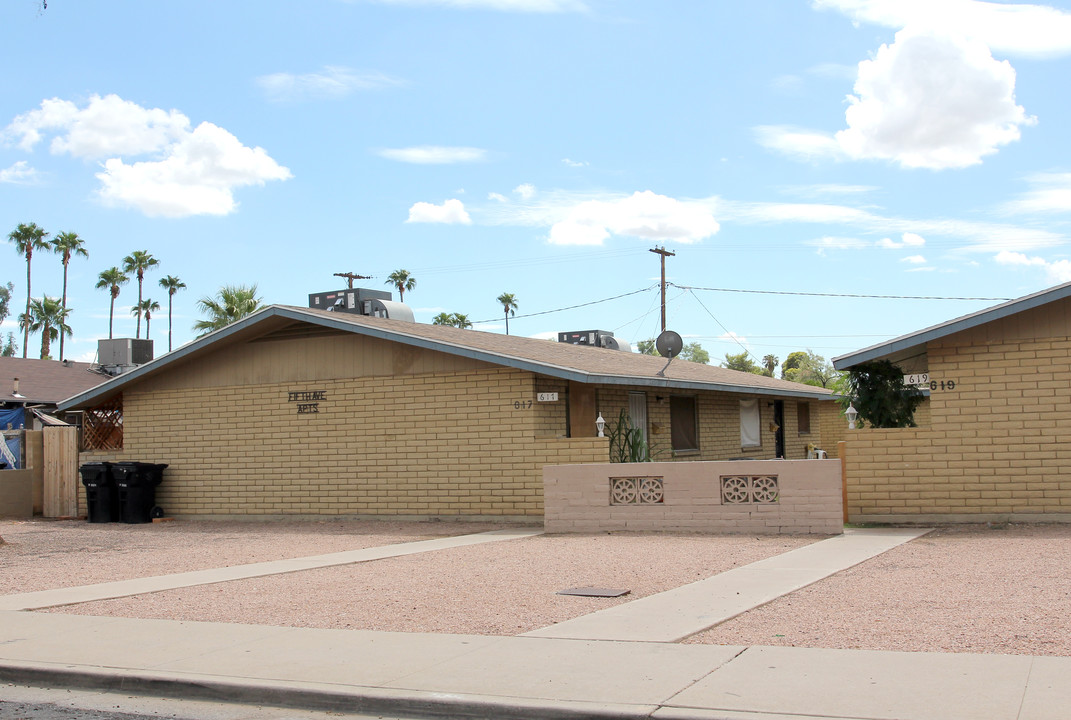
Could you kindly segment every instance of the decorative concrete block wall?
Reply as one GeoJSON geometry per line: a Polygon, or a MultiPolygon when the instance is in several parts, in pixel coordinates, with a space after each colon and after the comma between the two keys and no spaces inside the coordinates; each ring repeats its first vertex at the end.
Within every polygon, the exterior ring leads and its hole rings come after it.
{"type": "Polygon", "coordinates": [[[547,465],[543,471],[546,532],[553,533],[624,531],[675,531],[778,534],[840,534],[843,528],[841,465],[838,460],[765,460],[761,461],[675,462],[619,464],[547,465]]]}

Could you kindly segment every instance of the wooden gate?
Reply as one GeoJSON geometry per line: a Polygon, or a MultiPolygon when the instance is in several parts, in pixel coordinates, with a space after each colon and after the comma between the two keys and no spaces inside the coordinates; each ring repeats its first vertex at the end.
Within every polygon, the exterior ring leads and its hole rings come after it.
{"type": "Polygon", "coordinates": [[[63,427],[46,427],[43,432],[43,513],[44,517],[74,517],[78,515],[78,449],[77,428],[70,426],[63,427]]]}

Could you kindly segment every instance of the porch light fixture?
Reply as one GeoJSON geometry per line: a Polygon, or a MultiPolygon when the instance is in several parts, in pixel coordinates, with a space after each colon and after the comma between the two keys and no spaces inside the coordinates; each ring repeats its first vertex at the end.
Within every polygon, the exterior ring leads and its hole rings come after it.
{"type": "Polygon", "coordinates": [[[848,421],[848,429],[854,430],[856,427],[855,423],[858,416],[858,412],[850,402],[848,409],[845,410],[845,415],[848,421]]]}
{"type": "Polygon", "coordinates": [[[595,423],[598,433],[598,437],[604,437],[604,430],[606,423],[600,412],[595,423]]]}

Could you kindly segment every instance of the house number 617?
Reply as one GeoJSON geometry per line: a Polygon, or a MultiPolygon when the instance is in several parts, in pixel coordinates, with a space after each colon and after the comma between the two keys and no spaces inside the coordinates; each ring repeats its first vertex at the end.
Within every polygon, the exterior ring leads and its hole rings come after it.
{"type": "Polygon", "coordinates": [[[530,400],[525,401],[516,401],[513,403],[514,409],[530,409],[534,403],[530,400]]]}

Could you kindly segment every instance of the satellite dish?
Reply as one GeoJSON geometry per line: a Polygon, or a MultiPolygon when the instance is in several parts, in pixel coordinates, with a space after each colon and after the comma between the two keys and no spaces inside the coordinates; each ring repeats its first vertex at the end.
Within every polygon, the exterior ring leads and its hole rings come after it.
{"type": "Polygon", "coordinates": [[[659,354],[670,359],[679,355],[683,347],[683,342],[681,336],[674,331],[666,330],[660,334],[656,340],[656,348],[659,354]]]}

